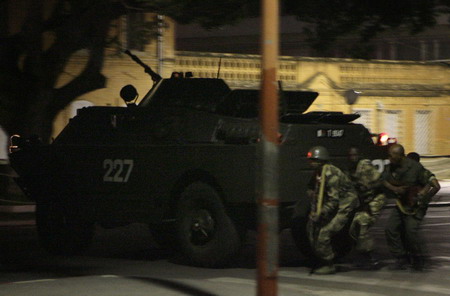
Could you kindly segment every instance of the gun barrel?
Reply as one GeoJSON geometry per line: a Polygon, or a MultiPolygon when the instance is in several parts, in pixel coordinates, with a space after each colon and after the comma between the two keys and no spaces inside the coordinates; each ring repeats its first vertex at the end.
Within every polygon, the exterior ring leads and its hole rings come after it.
{"type": "Polygon", "coordinates": [[[151,69],[151,67],[142,62],[136,55],[132,54],[129,50],[125,50],[124,53],[130,56],[132,60],[136,62],[138,64],[143,67],[146,73],[149,74],[154,82],[157,82],[162,79],[162,77],[151,69]]]}

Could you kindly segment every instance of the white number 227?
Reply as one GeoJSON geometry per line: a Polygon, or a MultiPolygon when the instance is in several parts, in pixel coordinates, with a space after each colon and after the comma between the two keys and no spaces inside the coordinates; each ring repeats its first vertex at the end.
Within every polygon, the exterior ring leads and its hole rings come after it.
{"type": "Polygon", "coordinates": [[[106,170],[102,180],[105,182],[116,182],[123,183],[127,182],[133,169],[134,163],[134,159],[105,159],[103,162],[103,169],[106,170]]]}

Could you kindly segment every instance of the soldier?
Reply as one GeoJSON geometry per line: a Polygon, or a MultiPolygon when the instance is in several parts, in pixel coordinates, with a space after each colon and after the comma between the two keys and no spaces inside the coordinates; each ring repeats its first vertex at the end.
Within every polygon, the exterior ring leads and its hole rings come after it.
{"type": "Polygon", "coordinates": [[[387,221],[387,225],[385,229],[386,240],[390,251],[396,259],[395,263],[390,269],[406,269],[408,262],[408,250],[412,257],[412,267],[416,270],[423,270],[423,246],[422,241],[419,235],[419,228],[426,211],[421,205],[428,197],[430,190],[430,186],[428,181],[424,179],[424,168],[420,163],[406,157],[403,146],[399,144],[394,144],[389,149],[389,158],[390,162],[383,173],[383,184],[386,190],[387,198],[396,198],[396,205],[387,221]]]}
{"type": "Polygon", "coordinates": [[[321,146],[315,146],[309,150],[307,156],[311,166],[315,171],[308,190],[308,194],[311,198],[311,211],[307,227],[309,241],[314,252],[321,264],[311,272],[318,274],[332,274],[336,272],[333,262],[335,255],[331,243],[332,237],[342,230],[349,220],[355,209],[358,205],[358,200],[356,192],[347,176],[337,167],[329,163],[329,154],[326,148],[321,146]]]}
{"type": "Polygon", "coordinates": [[[10,166],[8,153],[9,139],[7,134],[5,130],[0,126],[0,196],[8,193],[9,187],[9,182],[10,177],[17,177],[16,173],[10,166]]]}
{"type": "Polygon", "coordinates": [[[381,173],[374,167],[369,159],[361,159],[360,151],[358,147],[351,147],[349,150],[349,166],[346,172],[353,184],[357,192],[360,205],[356,212],[349,230],[350,235],[356,240],[356,251],[362,255],[364,261],[361,267],[372,269],[379,267],[379,262],[373,257],[374,245],[374,241],[369,232],[369,228],[374,224],[382,209],[385,203],[386,198],[382,190],[382,186],[381,173]]]}
{"type": "MultiPolygon", "coordinates": [[[[418,194],[417,205],[417,211],[416,215],[422,220],[426,213],[430,202],[432,198],[441,188],[439,183],[435,175],[428,169],[424,168],[421,179],[425,183],[429,185],[424,188],[422,192],[418,194]]],[[[415,259],[416,263],[412,266],[417,270],[423,270],[425,262],[424,256],[415,259]]],[[[409,152],[407,157],[420,163],[420,155],[415,152],[409,152]]],[[[424,247],[426,245],[422,242],[424,247]]],[[[414,256],[413,258],[412,258],[414,263],[414,256]]]]}
{"type": "MultiPolygon", "coordinates": [[[[421,204],[420,206],[425,209],[425,214],[432,197],[441,189],[440,185],[436,177],[432,172],[425,168],[424,167],[423,175],[422,179],[423,177],[424,182],[426,182],[431,186],[430,190],[423,195],[424,199],[419,201],[417,201],[421,204]]],[[[420,156],[418,153],[414,152],[409,152],[411,153],[408,153],[407,157],[416,161],[420,163],[420,156]]]]}
{"type": "Polygon", "coordinates": [[[8,153],[9,140],[8,135],[4,129],[0,126],[0,177],[1,182],[0,186],[2,186],[2,187],[7,185],[7,180],[3,176],[11,177],[15,177],[17,176],[15,172],[10,166],[9,158],[8,153]]]}

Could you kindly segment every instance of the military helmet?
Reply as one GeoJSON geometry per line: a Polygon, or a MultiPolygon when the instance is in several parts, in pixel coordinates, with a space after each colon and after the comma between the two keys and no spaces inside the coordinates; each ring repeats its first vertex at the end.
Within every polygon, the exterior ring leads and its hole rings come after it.
{"type": "Polygon", "coordinates": [[[308,159],[314,159],[326,161],[330,159],[328,150],[325,147],[321,146],[314,146],[308,151],[307,156],[308,159]]]}

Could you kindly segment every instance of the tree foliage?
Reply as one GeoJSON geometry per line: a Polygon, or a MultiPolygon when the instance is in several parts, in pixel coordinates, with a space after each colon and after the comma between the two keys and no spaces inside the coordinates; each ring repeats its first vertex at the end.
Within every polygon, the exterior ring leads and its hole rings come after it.
{"type": "Polygon", "coordinates": [[[407,29],[411,34],[415,34],[426,28],[436,24],[436,18],[440,13],[450,13],[450,1],[446,0],[378,0],[374,1],[368,0],[285,0],[285,13],[297,16],[299,21],[310,24],[310,26],[305,27],[305,31],[314,49],[325,54],[331,47],[338,37],[345,35],[352,34],[360,37],[359,48],[354,49],[364,51],[363,47],[368,45],[368,41],[380,33],[388,29],[393,29],[401,27],[407,29]]]}
{"type": "Polygon", "coordinates": [[[259,0],[228,0],[224,1],[210,0],[156,0],[152,1],[146,0],[135,0],[128,2],[129,5],[152,11],[157,11],[176,20],[178,23],[197,23],[206,28],[212,28],[236,22],[245,17],[254,16],[259,13],[259,0]]]}
{"type": "MultiPolygon", "coordinates": [[[[234,22],[248,13],[251,2],[232,0],[216,2],[212,0],[109,0],[61,0],[57,1],[29,0],[20,3],[27,3],[25,20],[22,25],[21,31],[14,35],[7,35],[4,19],[0,24],[0,36],[2,37],[0,45],[0,125],[4,126],[10,133],[19,133],[23,135],[39,135],[44,141],[50,138],[52,131],[52,124],[58,113],[66,107],[78,96],[105,86],[106,79],[102,74],[105,47],[111,39],[108,35],[112,21],[125,14],[132,13],[152,12],[170,16],[181,22],[196,22],[206,27],[212,27],[234,22]],[[87,64],[83,71],[76,77],[65,85],[56,87],[59,78],[72,55],[79,50],[87,50],[87,64]],[[54,2],[50,16],[46,20],[42,17],[47,10],[46,3],[54,2]],[[51,44],[43,49],[44,35],[47,40],[52,40],[51,44]]],[[[146,22],[136,38],[146,38],[154,36],[157,24],[146,22]]],[[[14,19],[15,15],[8,15],[8,3],[15,0],[2,0],[0,4],[0,15],[14,19]]]]}

